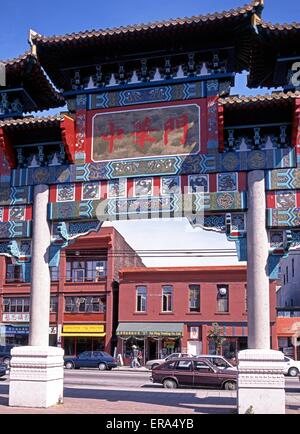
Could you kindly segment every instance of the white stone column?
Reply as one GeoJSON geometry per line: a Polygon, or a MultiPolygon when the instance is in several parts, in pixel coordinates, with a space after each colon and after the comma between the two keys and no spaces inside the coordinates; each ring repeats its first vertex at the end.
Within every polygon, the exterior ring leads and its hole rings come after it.
{"type": "Polygon", "coordinates": [[[264,171],[256,170],[248,173],[248,192],[247,235],[247,255],[248,259],[247,266],[247,284],[248,316],[248,348],[261,349],[270,349],[270,319],[269,296],[269,281],[267,269],[268,253],[268,239],[266,225],[266,205],[265,190],[264,171]]]}
{"type": "Polygon", "coordinates": [[[266,226],[266,205],[264,171],[256,170],[248,173],[248,202],[247,225],[247,253],[248,257],[247,268],[248,329],[248,350],[240,351],[238,355],[238,412],[242,414],[246,413],[265,414],[280,414],[285,413],[285,382],[283,372],[283,353],[270,349],[270,314],[268,264],[268,240],[266,226]]]}
{"type": "Polygon", "coordinates": [[[48,263],[49,255],[48,249],[50,244],[50,230],[47,218],[47,207],[49,195],[49,187],[45,185],[36,185],[34,189],[33,222],[32,256],[31,269],[31,292],[30,315],[30,326],[29,345],[34,346],[49,346],[49,323],[50,301],[50,272],[48,263]]]}
{"type": "Polygon", "coordinates": [[[45,185],[36,185],[34,189],[33,213],[32,257],[31,280],[30,327],[29,346],[23,347],[15,347],[12,351],[9,396],[9,405],[25,407],[47,407],[63,402],[63,356],[64,352],[61,348],[49,347],[49,325],[50,289],[51,285],[50,278],[49,261],[50,231],[47,219],[47,208],[49,197],[49,187],[45,185]]]}

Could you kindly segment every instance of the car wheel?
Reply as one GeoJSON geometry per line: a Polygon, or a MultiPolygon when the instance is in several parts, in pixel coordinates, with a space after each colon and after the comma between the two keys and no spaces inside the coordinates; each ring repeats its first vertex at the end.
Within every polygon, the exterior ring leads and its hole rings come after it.
{"type": "Polygon", "coordinates": [[[226,390],[235,390],[237,389],[237,385],[236,382],[232,381],[229,381],[225,383],[224,388],[226,390]]]}
{"type": "Polygon", "coordinates": [[[163,381],[163,387],[166,388],[174,389],[177,388],[177,384],[176,381],[175,381],[171,379],[167,379],[163,381]]]}
{"type": "Polygon", "coordinates": [[[3,362],[8,368],[10,365],[10,358],[4,358],[3,361],[3,362]]]}
{"type": "Polygon", "coordinates": [[[152,369],[153,369],[158,366],[160,365],[156,363],[152,365],[151,368],[152,369]]]}
{"type": "Polygon", "coordinates": [[[71,362],[66,362],[65,367],[67,369],[73,369],[74,368],[74,364],[71,362]]]}
{"type": "Polygon", "coordinates": [[[298,375],[299,371],[297,368],[293,367],[289,369],[288,374],[288,375],[292,377],[296,377],[298,375]]]}
{"type": "Polygon", "coordinates": [[[106,364],[104,363],[99,363],[98,367],[100,371],[103,371],[107,369],[106,366],[106,364]]]}

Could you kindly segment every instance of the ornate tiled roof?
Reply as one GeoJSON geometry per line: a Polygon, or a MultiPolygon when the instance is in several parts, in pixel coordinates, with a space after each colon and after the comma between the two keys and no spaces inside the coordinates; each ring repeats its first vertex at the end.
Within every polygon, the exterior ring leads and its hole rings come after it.
{"type": "Polygon", "coordinates": [[[256,0],[244,6],[226,11],[213,13],[205,15],[200,15],[154,22],[130,25],[113,28],[109,28],[97,30],[92,30],[74,33],[62,35],[55,35],[47,37],[37,33],[32,36],[32,40],[34,44],[41,45],[45,44],[50,45],[54,45],[63,42],[75,42],[76,44],[83,40],[89,40],[97,38],[116,36],[165,29],[183,26],[202,25],[206,25],[215,22],[224,22],[229,19],[241,17],[248,13],[254,13],[259,11],[263,4],[263,0],[256,0]]]}
{"type": "Polygon", "coordinates": [[[277,103],[292,102],[296,98],[300,98],[300,91],[296,92],[286,92],[288,93],[280,92],[273,92],[272,94],[249,96],[235,96],[235,95],[224,98],[219,98],[219,104],[223,106],[227,109],[234,108],[239,108],[242,106],[254,106],[252,107],[262,106],[273,105],[277,103]]]}
{"type": "Polygon", "coordinates": [[[61,94],[57,92],[47,77],[37,57],[29,52],[25,52],[25,53],[16,58],[3,61],[0,62],[5,65],[6,75],[6,86],[0,90],[19,88],[23,87],[36,105],[35,110],[38,111],[63,106],[65,103],[64,99],[61,94]]]}
{"type": "Polygon", "coordinates": [[[283,74],[282,78],[274,78],[274,73],[276,69],[276,62],[279,56],[285,58],[296,56],[300,57],[300,23],[295,22],[291,23],[278,24],[268,23],[258,19],[257,24],[257,30],[259,37],[254,37],[252,44],[252,52],[250,66],[250,73],[248,79],[248,87],[274,87],[286,85],[286,74],[283,74]]]}
{"type": "Polygon", "coordinates": [[[182,51],[189,51],[195,45],[205,49],[206,44],[209,49],[213,46],[216,48],[222,43],[234,48],[235,53],[234,58],[236,72],[248,68],[251,45],[251,37],[253,30],[251,23],[254,15],[259,16],[262,8],[263,0],[256,0],[244,6],[226,11],[203,15],[159,21],[143,24],[137,24],[108,29],[92,30],[62,35],[45,36],[32,31],[30,33],[30,41],[48,75],[58,88],[70,90],[70,79],[68,75],[73,67],[77,67],[95,65],[112,61],[117,61],[125,57],[127,60],[136,53],[147,57],[147,53],[162,53],[163,49],[166,55],[176,47],[180,46],[182,51]]]}
{"type": "Polygon", "coordinates": [[[64,119],[64,115],[54,115],[56,116],[38,117],[26,117],[18,119],[13,119],[2,121],[0,121],[0,128],[11,129],[26,128],[24,129],[35,127],[39,128],[40,127],[46,127],[59,126],[61,121],[64,119]]]}

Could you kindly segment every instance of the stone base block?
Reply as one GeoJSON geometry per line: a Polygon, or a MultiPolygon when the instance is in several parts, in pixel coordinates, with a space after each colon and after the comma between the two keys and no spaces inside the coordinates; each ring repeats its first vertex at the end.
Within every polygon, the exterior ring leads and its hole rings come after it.
{"type": "Polygon", "coordinates": [[[238,352],[238,414],[250,413],[259,414],[285,414],[285,381],[283,372],[284,366],[284,356],[282,352],[271,350],[246,350],[238,352]]]}
{"type": "Polygon", "coordinates": [[[63,403],[63,387],[64,365],[63,358],[64,352],[62,348],[52,347],[27,346],[25,347],[14,347],[11,352],[12,357],[11,361],[9,395],[9,405],[19,407],[46,408],[58,404],[63,403]]]}

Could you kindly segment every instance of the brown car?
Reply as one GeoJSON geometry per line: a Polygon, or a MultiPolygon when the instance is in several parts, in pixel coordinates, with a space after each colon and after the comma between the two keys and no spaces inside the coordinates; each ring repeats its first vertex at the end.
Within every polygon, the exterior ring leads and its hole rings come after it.
{"type": "Polygon", "coordinates": [[[204,359],[192,357],[193,358],[182,358],[168,361],[157,367],[152,370],[152,375],[149,379],[154,383],[161,383],[166,388],[176,388],[179,386],[184,386],[218,388],[230,390],[235,390],[237,387],[237,371],[224,369],[219,369],[215,367],[208,361],[204,359]]]}

